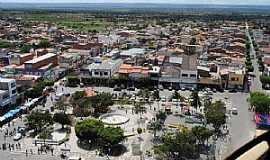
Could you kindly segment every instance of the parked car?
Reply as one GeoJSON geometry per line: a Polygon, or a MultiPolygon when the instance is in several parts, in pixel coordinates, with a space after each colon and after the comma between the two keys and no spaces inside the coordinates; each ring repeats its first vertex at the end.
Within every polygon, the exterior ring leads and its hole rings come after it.
{"type": "Polygon", "coordinates": [[[18,133],[24,134],[26,132],[26,128],[24,127],[18,127],[18,133]]]}
{"type": "Polygon", "coordinates": [[[13,138],[14,141],[17,141],[21,139],[22,138],[22,134],[20,133],[16,133],[14,137],[13,138]]]}
{"type": "Polygon", "coordinates": [[[135,87],[130,87],[126,89],[129,91],[135,91],[135,87]]]}
{"type": "Polygon", "coordinates": [[[230,89],[229,92],[232,93],[236,93],[238,91],[235,89],[230,89]]]}
{"type": "Polygon", "coordinates": [[[158,89],[162,91],[164,89],[163,85],[158,85],[158,89]]]}
{"type": "Polygon", "coordinates": [[[85,86],[84,85],[83,83],[80,83],[80,86],[81,88],[85,86]]]}
{"type": "Polygon", "coordinates": [[[113,90],[116,91],[121,91],[123,89],[119,88],[121,87],[115,86],[113,90]]]}
{"type": "Polygon", "coordinates": [[[233,108],[232,107],[231,112],[233,115],[237,115],[238,113],[238,112],[237,108],[233,108]]]}

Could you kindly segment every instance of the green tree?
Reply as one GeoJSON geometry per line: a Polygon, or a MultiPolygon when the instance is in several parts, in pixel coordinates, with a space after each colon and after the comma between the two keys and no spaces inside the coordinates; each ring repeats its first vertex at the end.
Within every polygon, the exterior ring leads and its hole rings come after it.
{"type": "Polygon", "coordinates": [[[38,82],[37,83],[32,89],[26,91],[25,96],[29,98],[37,98],[41,96],[42,96],[43,91],[46,86],[53,86],[54,84],[54,82],[52,81],[46,81],[42,80],[38,82]]]}
{"type": "Polygon", "coordinates": [[[98,136],[101,141],[101,145],[102,144],[106,147],[110,147],[117,144],[123,140],[124,138],[124,133],[123,129],[122,129],[119,127],[113,128],[115,127],[105,127],[101,129],[100,129],[98,133],[98,136]]]}
{"type": "Polygon", "coordinates": [[[32,45],[23,45],[20,49],[21,52],[24,53],[29,53],[30,51],[33,47],[32,45]]]}
{"type": "Polygon", "coordinates": [[[101,121],[93,119],[88,119],[77,123],[75,126],[75,131],[76,135],[80,140],[85,141],[92,143],[97,141],[99,132],[99,129],[104,128],[104,124],[101,121]]]}
{"type": "Polygon", "coordinates": [[[219,133],[220,129],[220,127],[226,123],[226,116],[225,114],[226,110],[225,105],[222,101],[217,101],[213,103],[209,106],[207,107],[206,108],[205,116],[208,124],[212,124],[215,129],[215,132],[218,133],[219,133]]]}
{"type": "Polygon", "coordinates": [[[38,136],[39,139],[43,139],[44,140],[48,139],[52,139],[52,131],[48,129],[46,129],[42,131],[38,136]]]}
{"type": "Polygon", "coordinates": [[[43,129],[41,128],[45,128],[43,127],[48,124],[52,124],[53,122],[53,120],[51,114],[48,112],[44,112],[35,111],[31,112],[26,118],[27,118],[27,124],[29,127],[30,128],[36,130],[34,131],[39,131],[43,129]]]}
{"type": "Polygon", "coordinates": [[[192,37],[190,41],[190,45],[196,45],[196,38],[194,37],[192,37]]]}
{"type": "Polygon", "coordinates": [[[142,132],[143,131],[142,128],[137,128],[137,133],[140,135],[142,132]]]}
{"type": "Polygon", "coordinates": [[[207,128],[203,126],[196,126],[192,128],[191,131],[196,138],[198,140],[199,144],[205,144],[205,141],[209,141],[208,140],[213,134],[213,132],[207,128]]]}
{"type": "Polygon", "coordinates": [[[260,80],[263,86],[266,86],[264,85],[270,84],[270,76],[266,76],[262,75],[260,76],[260,80]]]}
{"type": "Polygon", "coordinates": [[[124,130],[119,127],[113,128],[115,127],[104,127],[104,124],[100,121],[93,119],[88,119],[77,123],[75,127],[75,131],[76,135],[80,140],[89,142],[93,144],[97,144],[104,149],[106,149],[112,147],[112,146],[117,144],[123,140],[124,138],[124,130]]]}
{"type": "Polygon", "coordinates": [[[90,97],[91,105],[94,109],[95,114],[107,113],[109,109],[109,106],[113,105],[114,103],[112,100],[112,95],[109,93],[102,92],[102,93],[97,94],[96,96],[90,97]]]}
{"type": "Polygon", "coordinates": [[[0,48],[10,48],[14,45],[10,43],[10,42],[2,40],[0,40],[0,48]]]}
{"type": "Polygon", "coordinates": [[[175,90],[172,96],[172,99],[180,99],[180,94],[176,91],[175,90]]]}
{"type": "Polygon", "coordinates": [[[193,91],[191,94],[192,101],[191,102],[191,106],[195,107],[196,109],[201,106],[200,98],[198,94],[198,91],[193,91]]]}
{"type": "Polygon", "coordinates": [[[249,101],[251,105],[255,107],[255,111],[256,113],[265,114],[269,114],[270,110],[270,100],[269,96],[264,93],[258,92],[253,92],[249,94],[251,95],[250,96],[249,101]]]}
{"type": "Polygon", "coordinates": [[[175,133],[169,133],[165,134],[162,138],[162,144],[157,146],[156,146],[154,150],[157,155],[163,159],[194,159],[199,158],[198,147],[198,146],[196,143],[196,138],[192,133],[190,130],[182,130],[184,131],[179,131],[175,133]]]}
{"type": "Polygon", "coordinates": [[[86,108],[82,108],[78,106],[76,106],[75,108],[74,106],[73,113],[76,117],[89,117],[87,116],[91,115],[92,112],[91,109],[86,108]]]}
{"type": "Polygon", "coordinates": [[[48,39],[44,39],[40,40],[40,41],[38,45],[39,48],[49,48],[50,47],[50,43],[48,39]]]}
{"type": "Polygon", "coordinates": [[[139,113],[141,119],[142,114],[145,113],[146,109],[143,104],[142,102],[135,102],[134,109],[134,110],[136,114],[139,113]]]}
{"type": "Polygon", "coordinates": [[[153,95],[152,93],[152,97],[156,100],[160,99],[159,92],[159,90],[154,90],[153,95]]]}
{"type": "Polygon", "coordinates": [[[85,95],[85,91],[77,91],[72,95],[72,99],[76,100],[75,101],[80,99],[84,97],[85,95]]]}
{"type": "Polygon", "coordinates": [[[61,112],[62,113],[55,113],[53,117],[54,122],[58,123],[62,125],[62,130],[64,127],[64,125],[71,125],[71,117],[70,116],[66,114],[61,112]]]}
{"type": "Polygon", "coordinates": [[[62,97],[60,100],[56,102],[54,106],[55,106],[55,108],[60,110],[65,113],[69,104],[65,102],[65,101],[62,97]]]}
{"type": "Polygon", "coordinates": [[[158,130],[159,132],[162,128],[162,123],[159,121],[155,121],[150,124],[150,129],[154,131],[154,137],[156,137],[156,134],[158,130]]]}
{"type": "Polygon", "coordinates": [[[150,97],[150,91],[147,89],[143,89],[138,92],[138,96],[142,97],[144,100],[144,101],[150,97]]]}
{"type": "Polygon", "coordinates": [[[80,79],[77,77],[73,76],[69,76],[68,78],[67,76],[67,86],[72,87],[77,87],[80,83],[80,79]]]}
{"type": "Polygon", "coordinates": [[[156,117],[157,121],[165,122],[164,121],[166,120],[167,116],[166,112],[162,111],[158,111],[158,114],[157,112],[156,117]]]}

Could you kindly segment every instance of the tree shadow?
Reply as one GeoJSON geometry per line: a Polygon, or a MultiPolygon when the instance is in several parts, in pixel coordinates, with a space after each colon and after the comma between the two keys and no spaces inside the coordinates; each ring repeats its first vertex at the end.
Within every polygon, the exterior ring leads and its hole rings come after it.
{"type": "Polygon", "coordinates": [[[78,147],[84,150],[91,151],[98,149],[98,145],[93,144],[86,141],[77,140],[77,143],[78,147]]]}
{"type": "Polygon", "coordinates": [[[116,144],[118,145],[113,145],[115,146],[111,147],[109,152],[108,155],[113,156],[117,156],[115,157],[120,156],[126,152],[127,152],[127,150],[126,146],[125,146],[122,144],[116,144]]]}

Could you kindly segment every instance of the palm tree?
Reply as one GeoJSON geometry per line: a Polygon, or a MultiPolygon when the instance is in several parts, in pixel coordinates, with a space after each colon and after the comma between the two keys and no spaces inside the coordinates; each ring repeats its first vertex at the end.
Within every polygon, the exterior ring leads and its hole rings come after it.
{"type": "Polygon", "coordinates": [[[191,102],[191,106],[195,107],[196,111],[198,108],[199,107],[201,106],[200,98],[198,94],[198,91],[193,91],[191,95],[192,101],[191,102]]]}
{"type": "Polygon", "coordinates": [[[153,129],[154,133],[154,137],[156,137],[156,134],[158,130],[159,132],[162,128],[162,125],[160,121],[155,121],[150,124],[150,128],[153,129]]]}
{"type": "Polygon", "coordinates": [[[139,113],[140,117],[141,118],[142,118],[142,114],[145,112],[145,108],[142,104],[141,102],[136,102],[134,106],[135,113],[139,113]]]}

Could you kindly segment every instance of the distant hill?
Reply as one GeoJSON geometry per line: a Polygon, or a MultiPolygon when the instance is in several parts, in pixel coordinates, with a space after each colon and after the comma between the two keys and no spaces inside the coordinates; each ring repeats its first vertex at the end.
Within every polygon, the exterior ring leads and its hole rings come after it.
{"type": "Polygon", "coordinates": [[[0,3],[0,9],[5,10],[44,10],[67,11],[93,11],[102,10],[119,11],[117,10],[124,11],[134,11],[143,10],[152,11],[167,12],[186,11],[190,11],[194,10],[199,11],[218,11],[218,10],[234,12],[270,12],[270,6],[263,6],[241,5],[206,5],[198,4],[192,5],[188,4],[164,4],[142,3],[104,3],[0,3]]]}

